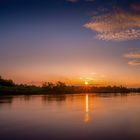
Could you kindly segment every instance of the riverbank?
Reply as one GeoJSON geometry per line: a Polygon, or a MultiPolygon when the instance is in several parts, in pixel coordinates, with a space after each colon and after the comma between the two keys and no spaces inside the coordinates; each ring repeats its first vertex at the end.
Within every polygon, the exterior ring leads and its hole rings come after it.
{"type": "Polygon", "coordinates": [[[129,93],[133,92],[136,93],[140,93],[140,88],[129,88],[122,86],[100,86],[100,87],[84,85],[82,86],[71,86],[59,81],[55,83],[47,82],[45,83],[41,86],[30,85],[20,84],[21,85],[16,84],[11,80],[7,80],[0,77],[0,95],[7,95],[11,94],[16,95],[21,95],[39,94],[65,94],[82,93],[129,93]]]}

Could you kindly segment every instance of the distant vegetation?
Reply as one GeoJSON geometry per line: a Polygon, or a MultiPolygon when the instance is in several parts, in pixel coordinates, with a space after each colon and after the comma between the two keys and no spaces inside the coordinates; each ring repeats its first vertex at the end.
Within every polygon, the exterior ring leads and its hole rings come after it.
{"type": "Polygon", "coordinates": [[[4,79],[0,76],[0,95],[12,94],[16,94],[18,95],[22,94],[26,95],[31,94],[62,94],[79,93],[87,93],[85,92],[92,93],[122,93],[139,92],[140,94],[140,88],[128,88],[121,86],[108,86],[104,87],[86,86],[71,86],[67,85],[64,83],[59,81],[54,84],[54,83],[49,82],[43,83],[43,85],[41,87],[33,85],[20,84],[15,84],[12,80],[8,80],[4,79]]]}

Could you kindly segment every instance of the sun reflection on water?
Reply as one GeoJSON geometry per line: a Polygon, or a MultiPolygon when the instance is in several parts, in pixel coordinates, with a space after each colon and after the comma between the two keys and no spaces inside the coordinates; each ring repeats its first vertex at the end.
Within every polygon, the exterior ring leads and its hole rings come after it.
{"type": "Polygon", "coordinates": [[[88,100],[88,94],[86,94],[86,113],[90,112],[89,111],[88,100]]]}
{"type": "Polygon", "coordinates": [[[88,94],[86,94],[85,99],[85,113],[84,122],[87,123],[88,123],[90,119],[89,116],[89,99],[88,94]]]}

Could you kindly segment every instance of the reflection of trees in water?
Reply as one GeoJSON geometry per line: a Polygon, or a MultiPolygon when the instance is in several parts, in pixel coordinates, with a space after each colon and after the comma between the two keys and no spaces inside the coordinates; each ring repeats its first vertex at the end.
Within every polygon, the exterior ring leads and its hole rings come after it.
{"type": "Polygon", "coordinates": [[[49,102],[55,101],[58,102],[62,102],[66,100],[66,95],[44,95],[43,97],[42,95],[42,100],[44,103],[49,102]]]}
{"type": "Polygon", "coordinates": [[[32,97],[32,95],[24,95],[24,101],[30,101],[32,97]]]}
{"type": "Polygon", "coordinates": [[[98,97],[114,97],[118,96],[125,97],[131,94],[129,93],[96,93],[93,95],[96,95],[98,97]]]}
{"type": "Polygon", "coordinates": [[[4,103],[8,104],[12,104],[13,100],[13,96],[1,96],[0,99],[0,106],[2,104],[6,104],[4,103]]]}

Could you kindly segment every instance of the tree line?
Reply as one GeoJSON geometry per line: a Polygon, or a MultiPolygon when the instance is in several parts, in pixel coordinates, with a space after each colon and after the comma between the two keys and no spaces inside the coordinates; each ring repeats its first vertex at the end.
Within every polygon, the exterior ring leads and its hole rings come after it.
{"type": "Polygon", "coordinates": [[[42,84],[42,86],[29,85],[25,84],[17,84],[10,80],[5,79],[0,76],[0,95],[11,94],[45,94],[63,94],[80,93],[126,93],[135,92],[140,93],[140,88],[129,88],[122,86],[103,86],[99,87],[93,86],[77,86],[67,85],[63,82],[57,81],[59,82],[54,83],[50,82],[46,82],[42,84]]]}

